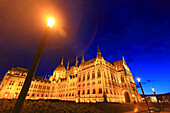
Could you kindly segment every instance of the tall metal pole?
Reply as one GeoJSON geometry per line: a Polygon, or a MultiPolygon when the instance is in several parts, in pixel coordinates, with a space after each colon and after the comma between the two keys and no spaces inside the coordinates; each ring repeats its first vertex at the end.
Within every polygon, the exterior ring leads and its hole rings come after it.
{"type": "Polygon", "coordinates": [[[26,96],[30,86],[32,79],[32,78],[34,75],[40,60],[40,58],[42,54],[42,52],[46,42],[50,29],[50,27],[47,27],[45,30],[45,32],[42,38],[37,50],[31,65],[26,78],[23,86],[17,101],[14,108],[13,113],[19,113],[21,109],[26,96]]]}
{"type": "Polygon", "coordinates": [[[139,84],[141,88],[143,95],[144,98],[148,109],[149,113],[151,113],[148,105],[147,98],[146,100],[145,96],[141,83],[139,81],[139,84]]]}
{"type": "Polygon", "coordinates": [[[153,91],[153,92],[156,97],[157,101],[160,111],[162,110],[161,107],[161,106],[159,102],[158,97],[156,94],[154,90],[153,91]]]}

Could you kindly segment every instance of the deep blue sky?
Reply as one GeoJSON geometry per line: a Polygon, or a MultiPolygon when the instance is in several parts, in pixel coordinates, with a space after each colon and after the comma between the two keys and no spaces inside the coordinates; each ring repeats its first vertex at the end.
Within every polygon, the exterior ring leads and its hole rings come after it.
{"type": "MultiPolygon", "coordinates": [[[[52,29],[41,58],[36,74],[43,77],[45,74],[52,75],[53,71],[59,64],[62,57],[64,56],[64,63],[66,66],[68,59],[73,66],[76,56],[78,56],[81,61],[81,54],[85,53],[85,60],[89,60],[96,57],[97,47],[99,44],[102,55],[107,61],[112,62],[119,60],[124,56],[127,63],[136,81],[136,77],[140,77],[146,94],[151,94],[152,92],[151,88],[154,87],[157,93],[165,93],[170,92],[169,82],[170,80],[170,16],[170,0],[90,0],[36,0],[12,0],[14,1],[6,0],[1,0],[0,3],[0,73],[1,79],[4,74],[13,67],[18,67],[29,68],[33,59],[36,50],[45,29],[47,16],[52,16],[56,18],[57,22],[56,26],[52,29]]],[[[138,87],[139,93],[141,93],[141,91],[138,87]]]]}

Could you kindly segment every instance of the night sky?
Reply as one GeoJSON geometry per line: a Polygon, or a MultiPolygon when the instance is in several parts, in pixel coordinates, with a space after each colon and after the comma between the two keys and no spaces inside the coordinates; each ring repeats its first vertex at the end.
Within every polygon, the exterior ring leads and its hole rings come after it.
{"type": "MultiPolygon", "coordinates": [[[[62,57],[64,57],[64,65],[66,66],[68,59],[70,62],[71,66],[74,65],[76,55],[81,61],[81,54],[84,53],[85,59],[86,61],[96,57],[98,44],[100,47],[101,53],[105,60],[112,62],[119,60],[124,56],[127,64],[129,66],[136,83],[137,85],[136,77],[140,77],[144,90],[146,94],[152,94],[151,88],[154,87],[156,92],[160,94],[170,92],[170,0],[11,0],[1,0],[0,3],[0,75],[2,80],[5,73],[13,67],[18,67],[29,68],[32,62],[35,53],[45,29],[47,17],[52,16],[57,20],[56,25],[52,28],[37,70],[36,75],[44,77],[45,74],[51,75],[55,69],[60,63],[62,57]]],[[[138,88],[139,94],[142,91],[138,88]]]]}

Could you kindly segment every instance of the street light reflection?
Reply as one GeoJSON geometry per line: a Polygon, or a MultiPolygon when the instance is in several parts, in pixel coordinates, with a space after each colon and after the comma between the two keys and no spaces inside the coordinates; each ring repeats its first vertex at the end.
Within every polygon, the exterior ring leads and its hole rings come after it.
{"type": "Polygon", "coordinates": [[[134,108],[134,112],[138,112],[138,108],[134,108]]]}

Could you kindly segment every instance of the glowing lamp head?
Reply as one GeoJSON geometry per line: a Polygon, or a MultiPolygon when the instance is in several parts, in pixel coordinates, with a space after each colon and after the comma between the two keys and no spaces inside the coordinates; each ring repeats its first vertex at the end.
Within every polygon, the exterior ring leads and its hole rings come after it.
{"type": "Polygon", "coordinates": [[[140,82],[140,78],[138,76],[137,81],[140,82]]]}
{"type": "Polygon", "coordinates": [[[55,20],[51,17],[50,16],[47,20],[47,26],[51,27],[50,28],[55,24],[55,20]]]}
{"type": "Polygon", "coordinates": [[[152,91],[155,92],[154,88],[152,88],[152,91]]]}

